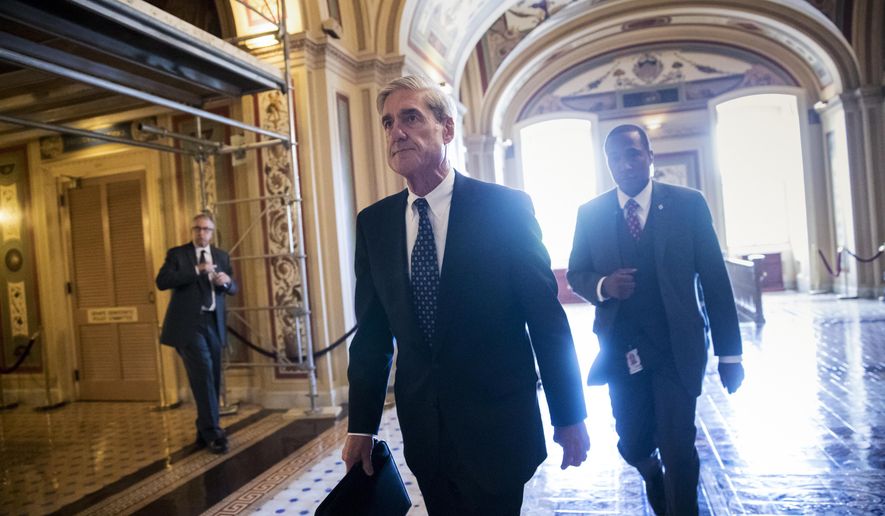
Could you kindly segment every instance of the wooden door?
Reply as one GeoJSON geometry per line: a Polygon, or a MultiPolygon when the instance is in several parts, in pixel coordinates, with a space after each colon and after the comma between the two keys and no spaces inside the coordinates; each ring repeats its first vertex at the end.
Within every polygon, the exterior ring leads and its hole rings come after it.
{"type": "Polygon", "coordinates": [[[146,243],[148,234],[144,174],[139,172],[82,180],[78,186],[66,191],[69,222],[69,241],[72,259],[71,269],[74,322],[77,339],[78,372],[80,400],[158,400],[159,388],[157,369],[158,327],[154,300],[153,269],[146,243]]]}

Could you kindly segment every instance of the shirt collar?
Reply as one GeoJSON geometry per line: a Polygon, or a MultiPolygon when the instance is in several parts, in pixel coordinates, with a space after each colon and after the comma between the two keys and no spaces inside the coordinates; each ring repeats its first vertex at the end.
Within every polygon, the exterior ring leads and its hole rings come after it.
{"type": "MultiPolygon", "coordinates": [[[[649,180],[645,188],[632,198],[638,203],[641,211],[646,212],[651,202],[651,197],[653,186],[653,181],[649,180]]],[[[626,203],[631,198],[618,187],[617,192],[619,205],[623,209],[626,203]]]]}
{"type": "MultiPolygon", "coordinates": [[[[445,210],[444,209],[450,205],[454,186],[455,174],[453,170],[449,170],[446,176],[436,188],[423,197],[428,202],[431,212],[438,215],[445,210]]],[[[415,200],[420,198],[409,189],[408,199],[407,201],[409,210],[413,213],[412,207],[415,200]]]]}

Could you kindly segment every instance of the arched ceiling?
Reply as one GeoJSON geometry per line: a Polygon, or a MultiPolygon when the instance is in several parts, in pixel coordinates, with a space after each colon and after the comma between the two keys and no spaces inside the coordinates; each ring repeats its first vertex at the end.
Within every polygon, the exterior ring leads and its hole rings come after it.
{"type": "MultiPolygon", "coordinates": [[[[546,0],[477,0],[470,2],[453,2],[449,0],[402,0],[397,47],[406,58],[407,66],[424,70],[438,79],[458,87],[465,64],[479,42],[482,47],[500,29],[502,19],[507,19],[507,30],[517,33],[504,35],[525,52],[527,46],[520,42],[530,32],[534,38],[537,26],[549,33],[550,27],[568,20],[572,38],[562,33],[562,42],[574,44],[575,36],[603,30],[609,36],[614,32],[642,30],[665,25],[691,30],[711,26],[725,27],[751,35],[772,40],[797,55],[818,74],[824,87],[833,80],[830,75],[834,57],[843,57],[844,50],[837,44],[823,42],[837,37],[851,53],[842,31],[846,29],[845,13],[850,11],[852,0],[546,0]],[[608,17],[616,12],[628,18],[603,25],[602,17],[608,17]],[[574,23],[579,16],[581,23],[574,23]]],[[[559,42],[546,38],[549,47],[556,47],[559,42]]],[[[490,62],[496,61],[494,56],[486,56],[490,62]]]]}
{"type": "Polygon", "coordinates": [[[815,96],[826,99],[859,85],[858,64],[850,46],[838,29],[825,15],[803,0],[579,0],[562,8],[521,39],[502,61],[489,79],[478,127],[485,134],[498,133],[504,112],[509,109],[510,122],[515,117],[514,110],[525,104],[530,96],[562,71],[594,57],[631,48],[667,42],[693,44],[716,43],[767,56],[794,77],[799,84],[815,96]]]}
{"type": "Polygon", "coordinates": [[[601,113],[639,107],[666,105],[670,108],[689,109],[705,109],[707,100],[737,89],[764,86],[798,86],[794,78],[786,71],[764,55],[748,52],[731,46],[708,43],[703,44],[678,42],[669,44],[657,44],[604,54],[583,61],[563,71],[548,81],[524,104],[518,116],[520,120],[555,112],[601,113]]]}
{"type": "Polygon", "coordinates": [[[404,5],[399,30],[400,49],[406,57],[406,66],[421,69],[431,75],[435,75],[434,79],[454,85],[458,84],[461,72],[475,45],[495,20],[518,0],[475,0],[468,2],[455,2],[451,0],[407,0],[404,5]]]}

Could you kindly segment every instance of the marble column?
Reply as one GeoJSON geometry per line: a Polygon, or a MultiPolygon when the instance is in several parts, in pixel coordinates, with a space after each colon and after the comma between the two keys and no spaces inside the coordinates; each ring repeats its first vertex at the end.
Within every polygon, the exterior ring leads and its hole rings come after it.
{"type": "MultiPolygon", "coordinates": [[[[840,97],[844,111],[850,175],[849,179],[853,226],[853,253],[865,258],[873,256],[885,240],[885,191],[885,132],[883,128],[883,95],[881,86],[870,86],[844,93],[840,97]]],[[[882,275],[885,268],[885,257],[870,263],[861,263],[850,257],[845,258],[855,271],[854,277],[857,295],[864,297],[874,297],[881,294],[883,282],[882,275]]]]}
{"type": "Polygon", "coordinates": [[[495,155],[497,147],[497,138],[493,136],[480,134],[473,134],[464,136],[464,141],[467,151],[467,171],[475,178],[490,182],[496,182],[495,155]]]}

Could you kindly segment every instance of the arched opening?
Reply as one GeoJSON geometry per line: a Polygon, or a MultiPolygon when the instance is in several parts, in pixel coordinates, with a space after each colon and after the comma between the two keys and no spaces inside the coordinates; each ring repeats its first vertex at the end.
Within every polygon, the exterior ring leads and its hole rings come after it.
{"type": "MultiPolygon", "coordinates": [[[[850,45],[834,26],[824,22],[812,6],[782,5],[761,18],[750,15],[761,0],[751,0],[739,6],[700,1],[687,11],[667,10],[670,0],[664,0],[653,10],[640,13],[621,3],[573,3],[553,14],[519,39],[498,37],[501,30],[484,35],[466,75],[483,88],[466,89],[472,109],[465,115],[475,138],[519,139],[517,131],[527,119],[559,113],[596,116],[600,138],[617,123],[635,123],[649,127],[655,153],[670,171],[684,170],[689,180],[676,181],[701,190],[708,199],[716,228],[725,239],[724,211],[714,149],[714,124],[707,111],[728,94],[789,91],[801,98],[800,119],[805,200],[827,209],[815,209],[793,234],[806,233],[806,245],[793,245],[794,255],[785,267],[788,285],[805,290],[828,290],[833,282],[813,251],[834,249],[831,178],[826,143],[834,118],[841,115],[837,96],[858,85],[858,71],[851,56],[850,45]],[[832,105],[831,113],[805,113],[815,102],[832,105]],[[709,15],[700,37],[700,15],[709,15]],[[651,60],[637,54],[656,54],[651,60]]],[[[519,185],[519,156],[510,152],[487,160],[479,177],[497,177],[492,171],[500,168],[510,184],[519,185]]]]}
{"type": "Polygon", "coordinates": [[[532,197],[538,222],[541,227],[544,243],[550,253],[552,265],[560,285],[560,297],[563,302],[571,301],[574,295],[566,286],[564,274],[567,267],[574,234],[577,207],[597,194],[597,176],[592,124],[590,120],[578,118],[557,118],[532,122],[519,129],[517,143],[524,190],[532,197]]]}
{"type": "Polygon", "coordinates": [[[721,181],[725,228],[724,237],[729,254],[744,256],[762,254],[765,258],[766,276],[763,280],[763,287],[772,290],[797,287],[797,277],[802,269],[808,266],[808,236],[804,178],[804,169],[798,98],[790,94],[762,93],[737,98],[715,104],[715,148],[721,181]]]}

